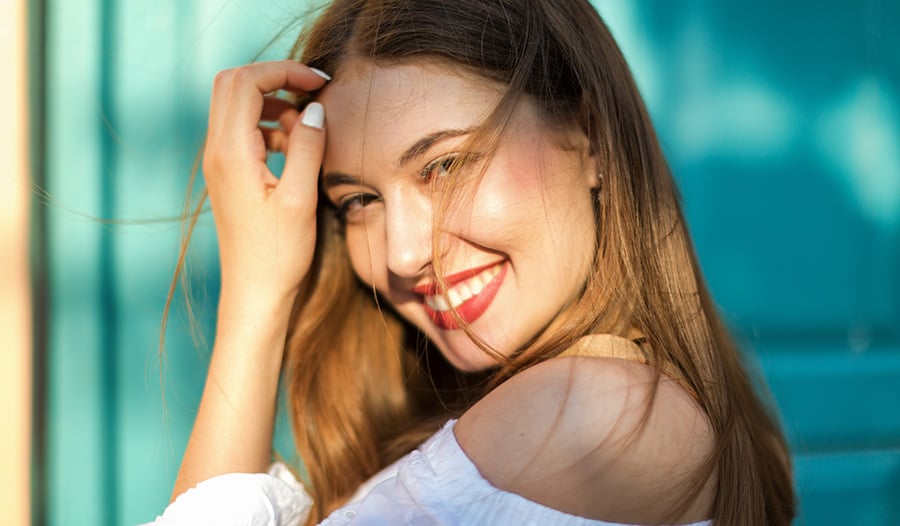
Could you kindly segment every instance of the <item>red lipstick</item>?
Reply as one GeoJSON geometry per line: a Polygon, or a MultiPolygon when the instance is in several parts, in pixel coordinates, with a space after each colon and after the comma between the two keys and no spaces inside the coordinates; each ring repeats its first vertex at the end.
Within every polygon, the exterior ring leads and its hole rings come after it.
{"type": "MultiPolygon", "coordinates": [[[[460,304],[455,309],[461,320],[467,324],[474,322],[487,310],[499,290],[508,269],[506,262],[491,264],[457,273],[449,276],[445,280],[450,289],[488,270],[500,265],[499,269],[482,288],[460,304]]],[[[427,315],[438,328],[445,330],[455,330],[460,328],[452,313],[452,309],[444,309],[438,310],[434,308],[423,297],[423,306],[427,315]]],[[[413,291],[424,296],[437,296],[442,295],[444,291],[439,291],[436,284],[418,286],[413,291]]],[[[441,302],[445,302],[442,297],[441,302]]]]}
{"type": "MultiPolygon", "coordinates": [[[[504,262],[497,261],[482,266],[458,272],[444,277],[444,280],[448,288],[452,288],[455,285],[464,281],[468,280],[484,271],[504,262]]],[[[413,287],[412,292],[419,295],[436,295],[443,292],[439,287],[438,282],[433,282],[413,287]]]]}

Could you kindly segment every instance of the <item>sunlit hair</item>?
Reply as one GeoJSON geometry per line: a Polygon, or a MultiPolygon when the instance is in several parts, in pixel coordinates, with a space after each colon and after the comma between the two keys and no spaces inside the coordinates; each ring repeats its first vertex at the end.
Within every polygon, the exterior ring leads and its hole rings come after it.
{"type": "MultiPolygon", "coordinates": [[[[377,65],[440,64],[507,86],[505,94],[468,144],[488,153],[502,140],[504,129],[523,96],[535,103],[548,129],[579,129],[588,139],[590,154],[603,178],[595,197],[596,230],[594,262],[581,296],[522,348],[485,375],[460,375],[430,349],[418,331],[379,302],[376,293],[356,278],[346,252],[342,226],[321,195],[314,264],[295,305],[285,357],[286,390],[298,449],[303,460],[315,506],[309,521],[312,525],[346,501],[362,482],[407,452],[448,418],[459,414],[496,385],[528,367],[555,356],[587,334],[640,332],[646,336],[656,370],[675,371],[691,389],[716,434],[713,455],[686,483],[672,516],[689,506],[711,475],[717,484],[711,515],[718,525],[789,524],[795,512],[787,447],[773,418],[759,400],[703,282],[679,204],[678,193],[644,105],[625,60],[604,23],[587,0],[338,0],[328,5],[297,42],[291,58],[336,75],[349,60],[365,60],[377,65]]],[[[454,204],[439,199],[439,213],[454,204]]],[[[435,259],[435,271],[441,279],[440,259],[435,259]]],[[[477,343],[478,335],[465,328],[477,343]]]]}

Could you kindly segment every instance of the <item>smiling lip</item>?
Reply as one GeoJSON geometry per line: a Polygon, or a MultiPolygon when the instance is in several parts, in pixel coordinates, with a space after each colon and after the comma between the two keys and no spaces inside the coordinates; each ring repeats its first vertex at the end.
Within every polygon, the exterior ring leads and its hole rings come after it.
{"type": "Polygon", "coordinates": [[[423,296],[423,306],[428,316],[437,327],[446,330],[455,330],[461,328],[453,316],[451,307],[454,307],[461,320],[467,324],[474,322],[487,310],[496,295],[509,267],[504,260],[457,273],[446,277],[447,294],[435,283],[414,287],[413,292],[423,296]]]}

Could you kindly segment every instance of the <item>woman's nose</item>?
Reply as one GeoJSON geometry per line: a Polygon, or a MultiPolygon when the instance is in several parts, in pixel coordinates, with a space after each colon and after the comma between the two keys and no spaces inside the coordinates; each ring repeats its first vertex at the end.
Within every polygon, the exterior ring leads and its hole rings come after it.
{"type": "Polygon", "coordinates": [[[396,276],[404,278],[414,278],[420,276],[432,261],[432,225],[431,202],[416,196],[408,198],[400,198],[386,205],[386,249],[388,270],[396,276]]]}

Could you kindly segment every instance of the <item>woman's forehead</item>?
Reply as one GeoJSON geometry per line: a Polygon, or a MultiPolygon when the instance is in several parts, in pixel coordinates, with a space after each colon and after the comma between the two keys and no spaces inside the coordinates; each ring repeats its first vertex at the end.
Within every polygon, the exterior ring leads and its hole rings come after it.
{"type": "Polygon", "coordinates": [[[325,107],[328,150],[332,153],[356,155],[363,151],[379,153],[396,161],[419,139],[444,131],[472,130],[478,127],[490,113],[503,95],[501,88],[489,81],[477,79],[438,64],[417,64],[377,66],[367,62],[344,66],[318,97],[325,107]]]}
{"type": "Polygon", "coordinates": [[[427,120],[441,120],[460,121],[466,119],[482,119],[486,117],[502,95],[501,87],[488,81],[477,80],[452,69],[434,64],[416,64],[389,66],[376,66],[366,62],[354,61],[355,65],[344,66],[329,85],[321,93],[319,99],[326,107],[329,116],[341,117],[342,121],[351,121],[358,125],[363,121],[370,125],[394,125],[419,123],[424,126],[427,120]]]}

